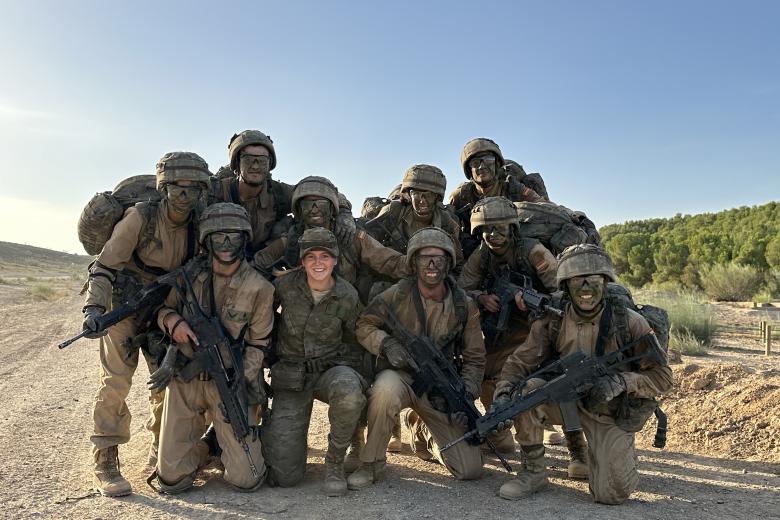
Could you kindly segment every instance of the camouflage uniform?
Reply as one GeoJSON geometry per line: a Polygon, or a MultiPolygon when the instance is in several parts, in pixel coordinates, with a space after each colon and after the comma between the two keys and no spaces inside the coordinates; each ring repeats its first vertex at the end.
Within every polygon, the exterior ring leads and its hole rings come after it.
{"type": "MultiPolygon", "coordinates": [[[[137,289],[181,265],[197,251],[196,218],[191,215],[189,220],[183,223],[176,223],[169,217],[169,201],[165,198],[159,203],[140,203],[127,209],[90,269],[89,279],[84,310],[97,309],[109,311],[132,295],[137,289]],[[154,218],[154,224],[146,221],[154,218]]],[[[100,382],[93,408],[94,431],[91,438],[96,465],[106,463],[105,450],[112,450],[111,460],[115,459],[115,446],[129,442],[131,415],[126,403],[139,355],[136,338],[142,339],[149,329],[150,314],[146,312],[126,319],[110,328],[100,343],[100,382]]],[[[162,191],[168,182],[179,180],[197,181],[206,189],[209,175],[207,164],[196,153],[174,152],[164,156],[157,165],[157,188],[162,191]]],[[[150,394],[150,417],[146,427],[154,434],[149,463],[154,463],[158,444],[163,400],[163,394],[158,392],[150,394]]],[[[115,493],[126,494],[132,490],[125,480],[115,493]]],[[[113,491],[97,483],[97,487],[103,494],[114,495],[113,491]]],[[[123,481],[118,469],[109,471],[123,481]]]]}
{"type": "MultiPolygon", "coordinates": [[[[274,396],[271,414],[263,429],[264,449],[271,469],[270,478],[273,483],[286,487],[299,483],[304,476],[307,456],[307,437],[314,399],[329,404],[330,431],[325,459],[329,471],[341,471],[340,480],[346,493],[342,464],[353,433],[366,402],[364,393],[367,388],[366,380],[356,371],[361,365],[364,352],[354,337],[355,322],[361,309],[356,290],[342,278],[336,276],[334,286],[325,294],[316,294],[307,283],[307,273],[300,268],[275,280],[277,298],[276,305],[281,305],[282,310],[275,351],[278,359],[271,369],[271,384],[274,396]]],[[[330,242],[335,246],[335,236],[321,228],[314,228],[303,234],[304,251],[311,250],[313,241],[330,242]]],[[[326,475],[326,491],[329,495],[328,479],[326,475]]],[[[336,251],[334,247],[328,245],[328,251],[336,251]]],[[[337,488],[334,495],[342,494],[337,488]]]]}
{"type": "MultiPolygon", "coordinates": [[[[266,246],[274,239],[286,232],[289,220],[285,218],[292,210],[291,200],[295,186],[272,179],[270,173],[262,190],[253,198],[242,200],[239,195],[239,159],[241,151],[246,147],[252,145],[261,145],[268,149],[270,154],[270,171],[275,168],[277,161],[273,142],[269,136],[257,130],[246,130],[232,137],[228,147],[230,164],[222,167],[213,181],[209,202],[232,202],[245,208],[250,216],[253,232],[251,239],[247,245],[247,258],[251,259],[254,254],[266,246]]],[[[349,222],[353,222],[350,203],[343,195],[339,195],[339,221],[343,226],[349,222]]],[[[354,232],[354,223],[351,230],[354,232]]]]}
{"type": "MultiPolygon", "coordinates": [[[[404,408],[411,408],[413,412],[407,425],[413,433],[413,439],[418,456],[425,458],[435,457],[458,479],[475,479],[481,476],[482,460],[480,448],[463,442],[442,454],[438,447],[464,434],[460,427],[453,425],[448,414],[434,408],[427,393],[418,397],[411,388],[412,374],[405,370],[390,368],[380,371],[369,392],[368,415],[368,437],[360,457],[363,464],[348,480],[351,488],[359,489],[379,478],[383,470],[386,449],[397,414],[404,408]]],[[[421,297],[416,278],[409,277],[399,282],[377,296],[358,319],[356,333],[361,344],[374,355],[383,356],[386,341],[391,337],[383,328],[383,312],[377,300],[384,300],[395,313],[401,323],[413,333],[430,337],[436,344],[460,353],[462,361],[461,373],[468,392],[472,395],[478,394],[484,370],[485,360],[484,345],[479,323],[479,312],[474,302],[448,278],[445,300],[439,302],[421,297]],[[419,316],[414,300],[419,298],[424,317],[419,316]]],[[[444,239],[450,241],[446,249],[454,262],[454,249],[448,235],[435,228],[424,228],[411,238],[407,258],[411,263],[416,252],[424,247],[445,248],[438,244],[444,239]],[[415,237],[433,229],[438,235],[437,242],[414,246],[415,237]]]]}
{"type": "MultiPolygon", "coordinates": [[[[588,443],[589,469],[589,487],[595,501],[608,504],[618,504],[626,500],[638,483],[637,460],[634,450],[634,433],[623,430],[615,422],[617,411],[624,396],[630,399],[652,398],[669,390],[672,385],[672,373],[664,358],[662,362],[645,359],[634,365],[619,367],[621,377],[625,383],[625,392],[608,402],[592,408],[578,402],[580,418],[588,443]]],[[[533,323],[530,333],[523,345],[507,360],[496,388],[495,400],[507,398],[517,384],[548,361],[580,351],[589,356],[594,356],[604,309],[591,318],[584,318],[574,310],[573,303],[567,303],[563,319],[548,316],[533,323]],[[526,354],[531,350],[538,356],[533,360],[526,354]]],[[[518,441],[528,457],[527,467],[518,476],[517,480],[506,483],[500,490],[503,498],[519,498],[533,492],[546,482],[546,470],[543,463],[544,450],[542,446],[543,424],[562,424],[559,408],[554,404],[541,406],[514,419],[518,441]]],[[[611,265],[605,252],[595,245],[569,247],[562,255],[558,279],[561,284],[574,275],[601,274],[614,281],[611,265]],[[589,266],[571,268],[572,251],[585,253],[598,260],[589,266]]],[[[644,318],[630,309],[626,309],[629,333],[632,341],[648,334],[652,334],[652,330],[644,318]]],[[[612,352],[621,348],[614,324],[610,324],[610,331],[604,345],[604,353],[612,352]]],[[[637,355],[647,348],[647,343],[639,343],[633,353],[637,355]]],[[[544,381],[530,381],[528,390],[544,381]]]]}
{"type": "MultiPolygon", "coordinates": [[[[354,285],[362,265],[366,265],[375,271],[398,280],[409,273],[405,261],[404,255],[383,246],[363,230],[358,230],[354,241],[346,241],[339,237],[337,221],[332,231],[338,237],[340,255],[336,273],[349,283],[354,285]]],[[[295,221],[290,227],[286,235],[271,242],[268,246],[257,253],[254,258],[255,267],[270,277],[276,264],[281,263],[288,267],[293,267],[299,264],[299,238],[303,231],[304,225],[301,218],[298,202],[306,195],[313,194],[330,201],[335,208],[338,195],[335,187],[325,178],[312,176],[303,179],[296,187],[293,197],[293,209],[295,216],[295,221]]]]}
{"type": "MultiPolygon", "coordinates": [[[[553,292],[557,287],[556,281],[557,261],[550,251],[535,239],[521,238],[515,235],[514,242],[503,254],[499,255],[492,251],[483,239],[476,251],[468,259],[458,280],[458,284],[476,300],[483,294],[488,294],[486,283],[489,277],[498,275],[503,266],[508,266],[511,271],[531,278],[535,289],[544,293],[553,292]]],[[[480,399],[486,409],[492,404],[495,387],[506,359],[527,337],[530,327],[529,313],[520,311],[512,303],[507,329],[494,341],[486,341],[487,356],[484,377],[481,386],[480,399]]],[[[513,206],[504,198],[486,198],[474,210],[474,214],[478,217],[482,209],[487,211],[496,204],[500,207],[505,204],[509,213],[507,222],[516,222],[512,217],[513,206]]],[[[498,449],[503,452],[514,452],[514,443],[508,430],[490,437],[498,449]]],[[[479,234],[481,228],[474,224],[474,234],[479,234]]],[[[481,309],[482,313],[487,313],[487,309],[481,309]]],[[[500,216],[498,220],[504,222],[500,216]]]]}

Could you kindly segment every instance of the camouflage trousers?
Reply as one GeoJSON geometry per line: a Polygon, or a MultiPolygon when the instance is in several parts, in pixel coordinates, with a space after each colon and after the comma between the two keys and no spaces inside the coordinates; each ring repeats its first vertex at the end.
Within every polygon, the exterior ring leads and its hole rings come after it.
{"type": "Polygon", "coordinates": [[[425,438],[433,456],[448,469],[455,478],[463,480],[476,479],[481,476],[483,463],[480,448],[464,442],[459,443],[444,453],[439,452],[439,447],[461,436],[465,433],[462,429],[451,424],[447,414],[435,410],[425,395],[418,397],[411,388],[411,376],[404,372],[388,369],[378,374],[369,392],[368,413],[368,433],[365,446],[361,452],[361,462],[369,463],[385,459],[387,446],[399,413],[404,408],[411,408],[424,424],[419,426],[419,431],[425,438]]]}
{"type": "Polygon", "coordinates": [[[185,383],[175,377],[165,391],[158,459],[156,470],[162,486],[173,486],[184,479],[192,478],[197,470],[208,460],[208,446],[200,439],[209,422],[213,423],[219,445],[222,449],[221,460],[224,466],[224,481],[242,489],[252,489],[263,481],[266,471],[260,441],[246,437],[252,460],[259,476],[255,477],[251,471],[248,456],[234,434],[231,425],[227,423],[220,408],[221,400],[215,383],[210,380],[202,381],[197,378],[185,383]]]}
{"type": "MultiPolygon", "coordinates": [[[[601,415],[597,417],[580,407],[580,418],[588,446],[588,455],[589,489],[595,501],[606,504],[619,504],[624,502],[636,488],[639,479],[634,435],[619,428],[610,417],[601,415]]],[[[541,445],[543,441],[543,426],[563,423],[559,407],[555,405],[543,405],[530,412],[518,416],[514,422],[517,433],[516,437],[521,446],[541,445]]]]}
{"type": "MultiPolygon", "coordinates": [[[[108,334],[100,340],[100,384],[94,400],[93,412],[94,430],[91,439],[94,451],[129,442],[131,417],[126,401],[139,360],[139,349],[128,349],[126,342],[137,335],[137,326],[133,318],[129,318],[108,329],[108,334]]],[[[150,393],[150,416],[145,427],[153,433],[153,446],[158,446],[164,392],[150,393]]]]}
{"type": "Polygon", "coordinates": [[[274,387],[272,378],[273,397],[270,415],[264,422],[262,430],[263,448],[269,468],[269,482],[284,487],[289,487],[301,482],[305,473],[307,458],[307,439],[313,404],[316,399],[329,405],[328,414],[330,429],[326,459],[335,462],[342,462],[366,402],[365,391],[367,386],[363,378],[349,366],[334,366],[322,372],[307,373],[302,391],[281,390],[274,387]]]}

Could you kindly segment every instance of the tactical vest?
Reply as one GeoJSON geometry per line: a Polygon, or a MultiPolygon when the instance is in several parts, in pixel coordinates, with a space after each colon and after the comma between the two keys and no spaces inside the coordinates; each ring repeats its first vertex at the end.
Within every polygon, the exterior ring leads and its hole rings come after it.
{"type": "MultiPolygon", "coordinates": [[[[534,289],[545,294],[547,289],[535,269],[531,264],[528,258],[534,246],[539,243],[537,240],[529,238],[517,238],[516,243],[512,250],[514,254],[510,268],[513,272],[515,272],[531,278],[534,289]]],[[[478,252],[481,256],[481,261],[483,272],[489,274],[498,272],[499,268],[503,261],[499,261],[496,256],[491,253],[489,247],[482,241],[480,244],[478,252]]],[[[483,279],[483,284],[487,282],[487,275],[483,279]]]]}

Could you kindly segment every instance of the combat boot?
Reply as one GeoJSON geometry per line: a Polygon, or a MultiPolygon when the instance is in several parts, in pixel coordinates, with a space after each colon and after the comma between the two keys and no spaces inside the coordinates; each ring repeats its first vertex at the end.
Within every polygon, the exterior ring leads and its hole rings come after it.
{"type": "Polygon", "coordinates": [[[583,434],[580,430],[575,432],[566,432],[565,436],[570,457],[570,461],[568,467],[568,477],[575,479],[588,479],[587,445],[583,434]]]}
{"type": "Polygon", "coordinates": [[[94,451],[94,488],[104,496],[112,497],[116,497],[128,495],[132,492],[131,484],[121,475],[120,471],[117,445],[94,451]]]}
{"type": "Polygon", "coordinates": [[[514,479],[505,483],[500,487],[499,496],[504,499],[515,500],[529,496],[548,484],[547,471],[544,458],[545,449],[543,445],[534,445],[532,446],[522,446],[523,456],[523,465],[520,471],[514,479]]]}
{"type": "Polygon", "coordinates": [[[391,437],[387,447],[387,452],[393,453],[397,453],[402,450],[401,425],[399,416],[396,416],[396,422],[393,428],[391,437]]]}
{"type": "Polygon", "coordinates": [[[428,441],[421,431],[422,423],[417,413],[410,409],[404,409],[400,414],[400,422],[410,435],[412,449],[415,455],[422,460],[429,461],[433,458],[433,453],[429,450],[428,441]]]}
{"type": "Polygon", "coordinates": [[[347,493],[347,482],[345,478],[343,459],[341,461],[333,460],[328,456],[325,457],[325,477],[322,489],[326,496],[333,497],[342,496],[347,493]]]}
{"type": "Polygon", "coordinates": [[[350,473],[356,470],[361,465],[360,454],[365,444],[365,427],[358,426],[352,438],[343,466],[346,473],[350,473]]]}
{"type": "Polygon", "coordinates": [[[383,478],[386,465],[386,460],[378,460],[370,463],[362,463],[358,469],[347,478],[347,485],[350,490],[359,490],[367,487],[374,483],[379,481],[383,478]]]}
{"type": "Polygon", "coordinates": [[[544,432],[544,441],[543,441],[545,445],[559,445],[563,444],[564,440],[564,436],[558,431],[553,427],[545,427],[544,432]]]}

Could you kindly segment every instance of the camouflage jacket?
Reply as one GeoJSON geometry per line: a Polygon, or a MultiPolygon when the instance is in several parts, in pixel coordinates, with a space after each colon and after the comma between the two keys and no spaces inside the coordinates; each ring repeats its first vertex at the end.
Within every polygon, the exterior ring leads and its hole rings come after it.
{"type": "Polygon", "coordinates": [[[274,282],[276,289],[276,306],[281,305],[281,315],[278,326],[275,350],[279,357],[286,360],[304,362],[326,357],[335,359],[333,363],[354,365],[360,361],[364,352],[355,339],[355,325],[357,317],[362,309],[356,290],[341,277],[336,276],[336,285],[316,304],[307,282],[307,277],[304,269],[295,269],[290,274],[277,278],[274,282]]]}
{"type": "Polygon", "coordinates": [[[475,182],[471,180],[459,184],[450,195],[449,203],[459,217],[462,231],[466,233],[470,233],[470,208],[480,200],[489,196],[503,196],[514,202],[539,202],[545,200],[533,190],[511,176],[501,176],[489,192],[481,193],[475,182]],[[464,209],[469,206],[468,210],[464,209]]]}
{"type": "MultiPolygon", "coordinates": [[[[355,241],[351,243],[344,243],[339,239],[339,257],[335,272],[353,286],[357,279],[358,272],[362,265],[366,265],[375,271],[396,280],[410,274],[405,255],[394,250],[383,246],[362,229],[358,229],[355,241]]],[[[298,243],[299,231],[295,224],[289,228],[287,235],[275,240],[262,250],[257,253],[254,258],[255,267],[269,278],[275,266],[280,264],[288,268],[299,265],[299,248],[298,243]]]]}

